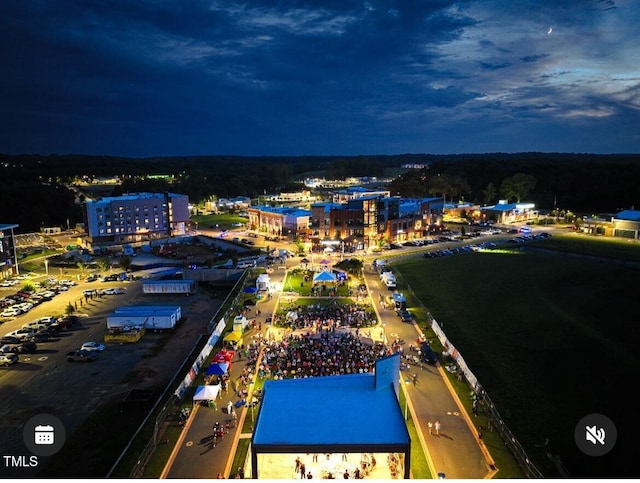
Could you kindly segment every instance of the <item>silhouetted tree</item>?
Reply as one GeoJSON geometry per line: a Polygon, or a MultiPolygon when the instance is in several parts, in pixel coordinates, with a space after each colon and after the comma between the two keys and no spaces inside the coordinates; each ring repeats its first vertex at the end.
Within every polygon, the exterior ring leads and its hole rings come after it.
{"type": "Polygon", "coordinates": [[[531,175],[523,173],[517,173],[512,176],[504,179],[501,186],[501,191],[507,199],[515,199],[518,203],[524,198],[528,196],[530,192],[534,189],[537,180],[531,175]]]}

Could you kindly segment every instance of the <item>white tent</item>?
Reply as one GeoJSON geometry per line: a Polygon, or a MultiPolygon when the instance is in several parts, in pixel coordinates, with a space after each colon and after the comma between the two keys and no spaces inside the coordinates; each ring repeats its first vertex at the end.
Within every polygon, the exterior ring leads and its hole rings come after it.
{"type": "Polygon", "coordinates": [[[332,282],[336,282],[337,278],[335,274],[331,272],[326,271],[322,271],[318,273],[313,277],[313,282],[315,283],[332,282]]]}
{"type": "Polygon", "coordinates": [[[193,398],[194,402],[204,400],[215,400],[220,392],[220,385],[207,385],[205,386],[199,386],[196,391],[193,398]]]}

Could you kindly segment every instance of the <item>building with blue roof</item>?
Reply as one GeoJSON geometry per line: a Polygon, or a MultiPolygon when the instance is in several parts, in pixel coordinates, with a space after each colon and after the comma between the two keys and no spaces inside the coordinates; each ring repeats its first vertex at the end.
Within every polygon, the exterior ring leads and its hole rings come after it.
{"type": "Polygon", "coordinates": [[[616,237],[638,239],[640,235],[640,211],[631,209],[618,212],[612,219],[612,225],[613,236],[616,237]]]}
{"type": "Polygon", "coordinates": [[[529,203],[520,202],[516,203],[510,203],[506,200],[500,200],[498,203],[492,206],[485,206],[480,208],[483,220],[492,220],[502,224],[507,224],[515,222],[522,222],[538,217],[538,212],[535,208],[535,203],[529,203]]]}

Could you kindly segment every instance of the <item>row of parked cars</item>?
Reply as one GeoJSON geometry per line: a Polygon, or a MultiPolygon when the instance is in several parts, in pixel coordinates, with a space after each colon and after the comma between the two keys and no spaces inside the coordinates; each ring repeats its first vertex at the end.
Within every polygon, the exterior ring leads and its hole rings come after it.
{"type": "Polygon", "coordinates": [[[61,292],[69,290],[70,287],[78,284],[72,280],[66,280],[58,281],[54,279],[47,279],[42,285],[42,287],[34,291],[20,290],[13,294],[0,299],[0,306],[3,310],[0,313],[0,317],[6,318],[18,316],[28,312],[35,306],[52,299],[61,292]]]}
{"type": "Polygon", "coordinates": [[[470,245],[459,246],[454,248],[437,250],[425,253],[422,255],[426,258],[437,258],[461,253],[465,253],[495,248],[497,244],[493,242],[487,241],[482,243],[470,245]]]}
{"type": "MultiPolygon", "coordinates": [[[[67,316],[60,319],[50,318],[44,317],[30,323],[26,324],[20,329],[11,332],[0,338],[0,365],[7,367],[19,362],[19,354],[33,354],[37,349],[36,340],[41,341],[49,341],[58,340],[54,336],[56,332],[77,323],[78,318],[75,316],[67,316]],[[54,320],[47,325],[42,326],[44,319],[54,320]]],[[[82,344],[80,348],[66,353],[66,359],[70,362],[82,361],[89,362],[96,360],[99,353],[105,349],[105,345],[101,343],[89,341],[82,344]]]]}
{"type": "Polygon", "coordinates": [[[78,323],[79,318],[75,315],[68,315],[60,318],[49,316],[39,318],[25,324],[20,328],[7,333],[0,338],[0,355],[4,356],[0,361],[0,365],[7,366],[18,362],[17,354],[33,354],[37,349],[39,343],[45,343],[59,340],[58,333],[78,323]]]}

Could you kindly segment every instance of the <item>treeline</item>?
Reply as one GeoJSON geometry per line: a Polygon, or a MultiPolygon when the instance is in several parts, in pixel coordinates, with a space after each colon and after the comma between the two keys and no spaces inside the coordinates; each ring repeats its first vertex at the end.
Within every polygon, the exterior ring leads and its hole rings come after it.
{"type": "Polygon", "coordinates": [[[534,202],[539,209],[550,210],[554,208],[569,210],[578,213],[608,213],[636,207],[640,210],[640,155],[592,155],[531,153],[514,155],[497,154],[493,155],[471,155],[434,161],[427,169],[405,173],[392,182],[390,188],[392,193],[399,193],[404,196],[440,196],[444,193],[448,200],[464,200],[481,204],[491,204],[503,199],[534,202]]]}
{"type": "Polygon", "coordinates": [[[426,164],[428,168],[421,170],[409,170],[392,182],[390,189],[393,194],[418,197],[447,195],[447,199],[462,199],[482,204],[492,203],[503,198],[533,202],[542,209],[562,208],[580,212],[611,212],[640,205],[640,155],[610,155],[525,153],[511,154],[486,154],[435,155],[419,154],[352,156],[247,157],[239,156],[200,156],[133,158],[75,155],[0,155],[0,223],[18,223],[20,232],[37,231],[43,226],[64,226],[82,221],[81,206],[74,203],[75,195],[65,187],[80,176],[89,179],[118,176],[124,181],[111,194],[140,191],[160,192],[165,191],[187,194],[193,202],[203,201],[213,195],[220,197],[249,196],[254,198],[262,194],[301,189],[299,178],[309,173],[331,179],[342,179],[355,176],[382,177],[389,168],[398,168],[404,164],[426,164]],[[146,177],[153,174],[172,175],[172,183],[162,178],[146,177]]]}

